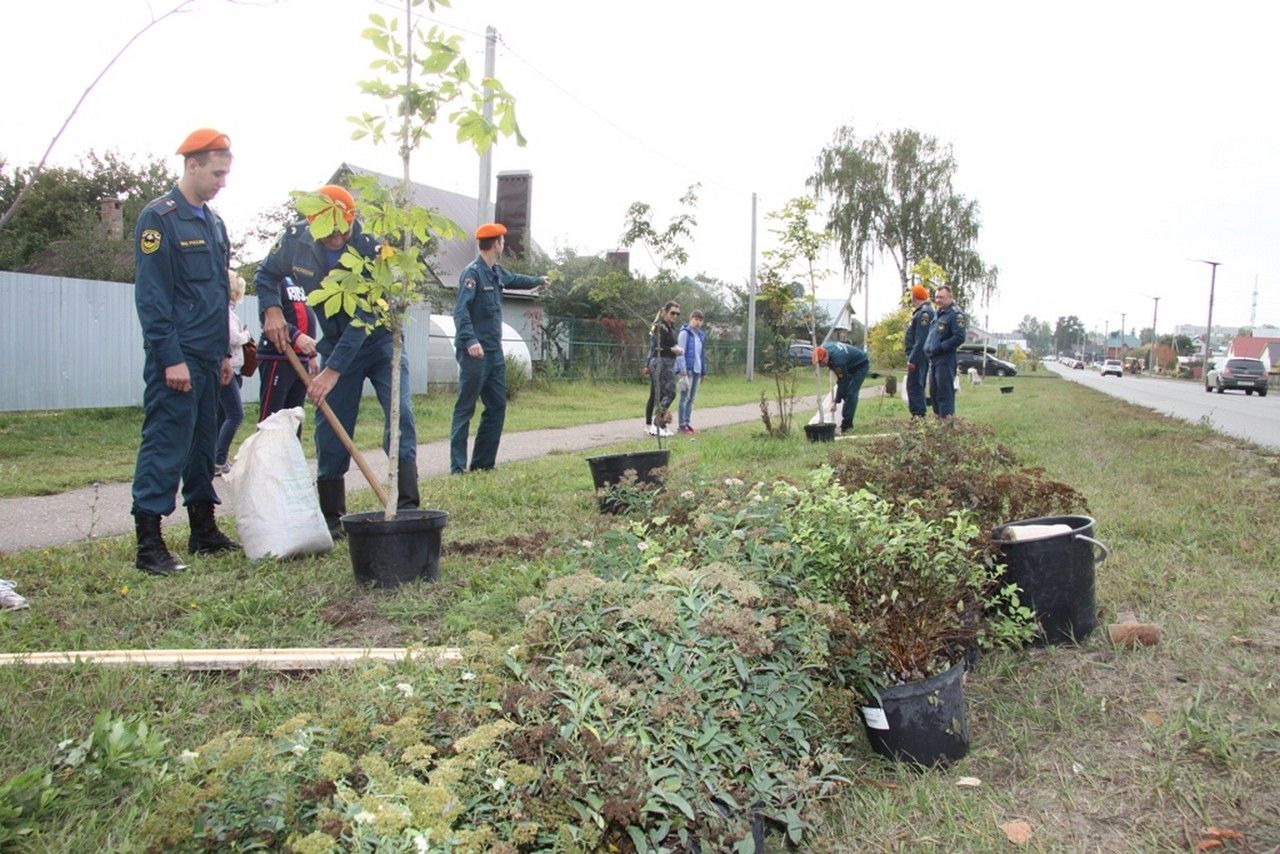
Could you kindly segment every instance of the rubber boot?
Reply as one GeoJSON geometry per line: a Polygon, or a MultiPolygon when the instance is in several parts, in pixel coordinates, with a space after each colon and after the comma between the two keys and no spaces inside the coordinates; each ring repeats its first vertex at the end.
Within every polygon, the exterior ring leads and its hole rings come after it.
{"type": "Polygon", "coordinates": [[[240,549],[239,544],[227,537],[218,529],[214,517],[214,505],[210,502],[200,502],[187,505],[191,531],[188,543],[188,551],[192,554],[213,554],[240,549]]]}
{"type": "Polygon", "coordinates": [[[178,574],[188,568],[182,564],[168,551],[161,533],[161,516],[148,514],[135,514],[135,526],[137,542],[137,552],[135,567],[149,574],[163,576],[178,574]]]}
{"type": "Polygon", "coordinates": [[[420,499],[416,461],[407,461],[400,460],[398,464],[398,492],[397,509],[417,509],[420,505],[420,499]]]}
{"type": "Polygon", "coordinates": [[[332,539],[336,541],[345,538],[346,534],[341,524],[341,517],[346,514],[345,495],[345,481],[340,479],[334,480],[317,480],[316,483],[320,507],[332,539]]]}

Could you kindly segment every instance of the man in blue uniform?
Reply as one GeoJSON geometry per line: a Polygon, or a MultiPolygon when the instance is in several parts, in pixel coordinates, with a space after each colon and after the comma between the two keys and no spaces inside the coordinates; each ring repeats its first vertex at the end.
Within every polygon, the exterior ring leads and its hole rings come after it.
{"type": "Polygon", "coordinates": [[[930,360],[930,374],[934,411],[941,418],[952,418],[955,412],[955,400],[954,385],[957,368],[957,348],[965,341],[967,328],[967,317],[954,303],[952,291],[948,286],[943,285],[935,290],[937,313],[926,340],[925,353],[930,360]]]}
{"type": "MultiPolygon", "coordinates": [[[[332,200],[341,211],[346,230],[336,228],[327,238],[313,239],[308,222],[300,220],[290,225],[260,266],[254,278],[265,336],[277,353],[283,354],[291,344],[290,323],[284,312],[285,303],[296,303],[296,293],[289,293],[286,278],[308,295],[317,288],[348,248],[372,260],[379,250],[379,240],[364,232],[356,216],[355,200],[345,188],[328,184],[316,191],[332,200]]],[[[383,449],[389,452],[393,337],[385,327],[356,326],[351,316],[339,311],[329,318],[318,311],[321,338],[315,349],[322,355],[322,368],[312,380],[308,397],[317,405],[326,400],[348,434],[354,433],[365,379],[370,380],[384,413],[383,449]]],[[[326,419],[316,413],[317,490],[322,512],[335,540],[345,535],[339,520],[345,513],[345,477],[351,457],[326,419]]],[[[400,423],[397,508],[419,507],[415,424],[412,410],[407,356],[402,353],[400,363],[400,423]]],[[[374,318],[365,315],[362,320],[370,324],[374,318]]]]}
{"type": "Polygon", "coordinates": [[[504,356],[501,345],[502,333],[501,299],[504,289],[526,290],[549,284],[549,278],[510,273],[496,263],[504,250],[505,225],[497,223],[480,225],[475,233],[479,251],[478,257],[461,272],[454,311],[456,356],[459,366],[458,394],[451,424],[450,464],[451,474],[467,472],[467,443],[470,424],[478,399],[483,401],[484,407],[471,455],[470,470],[485,470],[494,468],[504,422],[507,397],[504,356]]]}
{"type": "Polygon", "coordinates": [[[916,284],[911,289],[913,313],[905,332],[904,344],[907,360],[906,388],[909,411],[913,418],[923,418],[926,414],[926,381],[928,373],[928,359],[925,354],[925,346],[935,315],[926,287],[916,284]]]}
{"type": "Polygon", "coordinates": [[[814,362],[827,367],[835,374],[837,381],[836,390],[832,402],[832,416],[837,415],[843,402],[843,410],[839,424],[841,432],[848,432],[852,427],[857,407],[860,388],[868,374],[870,365],[866,352],[860,348],[843,342],[830,342],[814,351],[814,362]]]}
{"type": "Polygon", "coordinates": [[[161,517],[173,513],[180,479],[191,526],[188,549],[193,554],[213,553],[239,548],[216,527],[213,508],[219,501],[213,486],[217,390],[231,381],[228,322],[230,242],[220,217],[207,205],[225,184],[232,162],[229,137],[213,129],[200,129],[189,135],[176,152],[183,155],[183,172],[175,189],[145,206],[135,229],[135,301],[144,340],[144,423],[131,491],[137,538],[136,567],[153,575],[170,575],[186,569],[167,549],[161,533],[161,517]]]}

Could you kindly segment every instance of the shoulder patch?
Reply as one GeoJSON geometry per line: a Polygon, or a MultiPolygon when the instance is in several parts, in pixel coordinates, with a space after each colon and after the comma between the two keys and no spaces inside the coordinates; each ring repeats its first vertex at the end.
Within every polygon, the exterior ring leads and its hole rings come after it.
{"type": "Polygon", "coordinates": [[[476,287],[477,281],[474,277],[469,277],[464,280],[464,287],[467,289],[473,289],[476,287]]]}
{"type": "Polygon", "coordinates": [[[956,310],[954,317],[956,323],[964,323],[966,320],[966,315],[962,311],[956,310]]]}
{"type": "Polygon", "coordinates": [[[152,254],[160,248],[162,239],[161,232],[156,229],[147,228],[142,231],[139,238],[139,248],[142,253],[147,255],[152,254]]]}

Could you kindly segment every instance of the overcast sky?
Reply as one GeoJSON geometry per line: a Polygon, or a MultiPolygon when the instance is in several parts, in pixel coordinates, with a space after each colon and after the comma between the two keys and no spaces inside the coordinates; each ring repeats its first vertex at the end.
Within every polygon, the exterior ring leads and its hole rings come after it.
{"type": "MultiPolygon", "coordinates": [[[[527,148],[503,142],[495,152],[493,171],[527,169],[533,172],[533,232],[540,245],[598,252],[616,248],[627,206],[638,199],[653,204],[659,225],[678,212],[677,200],[691,182],[703,184],[689,270],[744,283],[750,266],[750,194],[759,193],[761,249],[770,244],[766,214],[803,192],[817,154],[842,124],[866,135],[911,126],[954,146],[958,190],[981,203],[981,255],[1001,268],[1000,289],[989,310],[993,329],[1012,329],[1027,313],[1052,323],[1058,315],[1077,314],[1089,329],[1148,327],[1159,295],[1159,329],[1206,320],[1210,269],[1187,259],[1219,260],[1214,324],[1248,325],[1257,278],[1257,323],[1280,324],[1280,113],[1274,104],[1276,8],[1267,3],[789,2],[781,3],[458,0],[429,16],[463,35],[472,65],[482,70],[485,25],[499,30],[497,75],[517,97],[527,148]]],[[[371,11],[391,16],[399,6],[374,0],[197,0],[193,11],[164,21],[137,40],[92,92],[53,152],[51,163],[72,164],[89,148],[168,157],[191,128],[210,125],[230,134],[237,159],[227,187],[215,202],[233,230],[245,228],[256,212],[323,182],[343,160],[398,175],[396,152],[351,139],[347,115],[380,108],[356,88],[374,54],[359,35],[371,11]]],[[[13,165],[34,163],[93,77],[134,32],[177,0],[4,0],[5,51],[0,52],[0,154],[13,165]]],[[[479,162],[444,129],[414,156],[413,180],[475,196],[479,162]]],[[[871,320],[892,308],[898,285],[887,255],[872,275],[871,320]]],[[[837,269],[819,295],[836,298],[847,290],[837,269]]]]}

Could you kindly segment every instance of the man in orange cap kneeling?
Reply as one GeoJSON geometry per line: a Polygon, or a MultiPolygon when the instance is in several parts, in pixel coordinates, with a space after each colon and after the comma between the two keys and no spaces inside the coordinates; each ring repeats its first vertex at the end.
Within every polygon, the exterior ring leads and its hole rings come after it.
{"type": "Polygon", "coordinates": [[[504,354],[502,348],[502,323],[501,302],[504,289],[526,290],[551,283],[549,278],[510,273],[497,264],[505,247],[506,227],[499,223],[489,223],[480,226],[475,233],[480,254],[461,272],[454,312],[456,357],[459,367],[458,394],[452,420],[450,442],[450,470],[454,475],[467,472],[467,443],[470,422],[479,398],[485,406],[471,453],[470,471],[494,468],[504,422],[507,397],[504,354]]]}
{"type": "Polygon", "coordinates": [[[238,545],[220,532],[214,519],[214,505],[220,502],[213,486],[217,388],[232,381],[228,322],[230,241],[219,215],[207,205],[224,186],[233,161],[227,134],[207,128],[192,132],[176,150],[183,158],[183,172],[173,191],[149,203],[140,214],[135,231],[135,302],[144,340],[144,423],[131,491],[137,538],[136,568],[152,575],[171,575],[187,569],[168,550],[161,533],[161,518],[174,512],[179,481],[191,526],[187,550],[194,555],[238,549],[238,545]]]}

